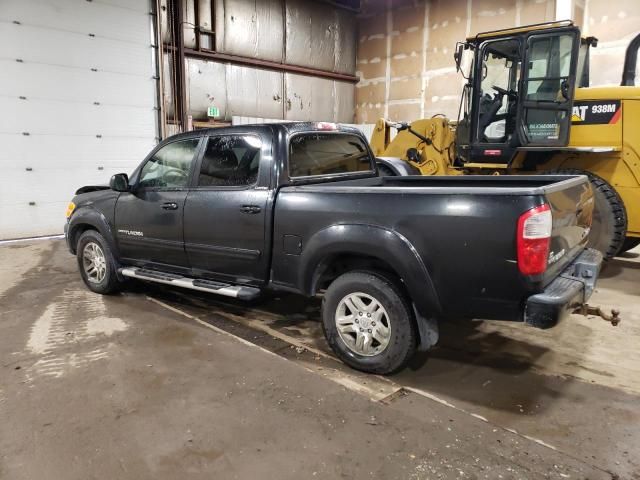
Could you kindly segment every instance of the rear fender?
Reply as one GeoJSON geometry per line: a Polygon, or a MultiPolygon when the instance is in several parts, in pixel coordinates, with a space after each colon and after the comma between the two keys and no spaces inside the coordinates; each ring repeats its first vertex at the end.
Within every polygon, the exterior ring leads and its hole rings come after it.
{"type": "Polygon", "coordinates": [[[342,255],[366,256],[376,258],[390,265],[403,282],[418,311],[425,317],[437,317],[441,312],[441,307],[433,281],[421,257],[411,243],[399,233],[377,226],[354,224],[334,225],[319,231],[310,238],[302,252],[298,283],[302,292],[313,296],[317,290],[317,284],[330,259],[342,255]]]}

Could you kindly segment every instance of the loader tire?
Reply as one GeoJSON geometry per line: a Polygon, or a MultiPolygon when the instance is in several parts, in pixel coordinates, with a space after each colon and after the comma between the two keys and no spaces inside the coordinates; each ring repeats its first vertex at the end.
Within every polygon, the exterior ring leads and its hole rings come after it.
{"type": "Polygon", "coordinates": [[[606,181],[600,177],[590,172],[578,169],[561,169],[548,173],[564,175],[586,175],[590,180],[594,194],[595,206],[592,225],[587,246],[601,251],[606,261],[617,255],[621,250],[625,241],[627,228],[627,216],[625,207],[621,198],[614,188],[606,181]]]}
{"type": "Polygon", "coordinates": [[[386,165],[379,163],[377,164],[379,173],[380,176],[397,176],[397,175],[391,168],[386,165]]]}

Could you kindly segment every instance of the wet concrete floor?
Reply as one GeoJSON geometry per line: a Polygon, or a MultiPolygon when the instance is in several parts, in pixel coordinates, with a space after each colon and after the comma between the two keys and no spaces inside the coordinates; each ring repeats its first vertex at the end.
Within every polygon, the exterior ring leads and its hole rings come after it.
{"type": "Polygon", "coordinates": [[[611,263],[604,272],[592,303],[622,309],[623,322],[615,328],[600,320],[575,316],[553,330],[541,331],[518,324],[494,322],[452,322],[442,327],[440,345],[388,380],[356,373],[334,360],[323,341],[319,320],[319,301],[284,295],[251,306],[192,292],[134,282],[122,295],[104,297],[88,292],[79,279],[74,258],[67,253],[61,240],[0,246],[0,478],[442,478],[640,478],[640,255],[632,253],[611,263]]]}

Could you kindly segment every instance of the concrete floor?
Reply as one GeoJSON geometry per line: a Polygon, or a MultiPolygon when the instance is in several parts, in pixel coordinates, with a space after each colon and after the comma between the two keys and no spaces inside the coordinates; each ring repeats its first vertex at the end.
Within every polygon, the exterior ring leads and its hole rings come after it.
{"type": "Polygon", "coordinates": [[[333,359],[320,334],[318,301],[285,296],[251,306],[185,291],[135,283],[123,294],[105,298],[91,293],[81,284],[74,259],[66,251],[62,241],[8,244],[0,247],[0,479],[179,478],[505,478],[640,479],[640,255],[634,252],[612,262],[604,272],[592,303],[622,309],[623,322],[615,329],[601,320],[575,317],[554,329],[542,332],[519,324],[493,322],[454,322],[443,327],[441,344],[398,375],[388,379],[355,373],[333,359]]]}

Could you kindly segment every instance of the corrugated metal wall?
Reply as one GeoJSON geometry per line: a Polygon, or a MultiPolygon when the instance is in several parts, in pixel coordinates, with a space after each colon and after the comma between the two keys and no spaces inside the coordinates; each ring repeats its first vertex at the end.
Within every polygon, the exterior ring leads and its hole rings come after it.
{"type": "MultiPolygon", "coordinates": [[[[215,52],[353,75],[356,63],[356,24],[355,13],[323,3],[307,0],[185,0],[185,47],[195,47],[193,1],[198,1],[199,13],[198,24],[205,30],[211,29],[212,18],[215,18],[215,52]]],[[[233,115],[296,120],[319,120],[353,122],[355,110],[355,85],[349,82],[193,58],[187,58],[186,63],[187,110],[194,120],[207,120],[207,110],[211,105],[220,109],[220,120],[230,121],[233,115]]],[[[164,77],[165,90],[164,96],[166,110],[171,116],[174,109],[170,86],[171,65],[165,60],[164,77]]],[[[166,10],[162,10],[162,32],[168,32],[166,10]]],[[[166,8],[166,0],[161,1],[162,6],[166,8]]]]}

